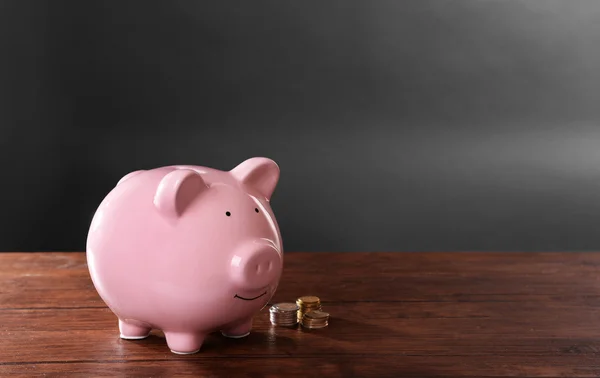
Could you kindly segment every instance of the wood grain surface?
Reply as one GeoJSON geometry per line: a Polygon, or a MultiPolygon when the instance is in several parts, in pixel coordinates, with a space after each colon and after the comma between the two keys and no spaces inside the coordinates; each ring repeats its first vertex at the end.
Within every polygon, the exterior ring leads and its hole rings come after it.
{"type": "Polygon", "coordinates": [[[90,280],[83,253],[0,253],[0,376],[162,377],[177,376],[215,377],[455,377],[600,377],[600,253],[286,253],[283,279],[272,302],[291,301],[302,295],[315,295],[321,298],[325,310],[332,315],[327,329],[280,328],[270,325],[267,306],[256,316],[253,332],[244,339],[227,339],[218,334],[211,334],[198,354],[181,356],[170,352],[160,331],[141,341],[120,340],[116,319],[98,296],[90,280]]]}

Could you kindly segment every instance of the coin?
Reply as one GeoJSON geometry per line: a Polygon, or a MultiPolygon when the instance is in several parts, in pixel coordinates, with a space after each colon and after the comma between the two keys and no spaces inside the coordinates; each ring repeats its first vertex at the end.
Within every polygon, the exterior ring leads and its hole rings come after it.
{"type": "Polygon", "coordinates": [[[302,318],[300,323],[303,327],[311,329],[323,328],[328,326],[329,313],[321,311],[310,311],[305,313],[302,318]]]}
{"type": "Polygon", "coordinates": [[[297,324],[299,320],[297,314],[299,307],[294,303],[279,303],[274,305],[269,309],[270,315],[270,320],[273,325],[280,326],[293,326],[297,324]]]}
{"type": "Polygon", "coordinates": [[[315,296],[303,296],[297,299],[297,304],[311,305],[320,303],[320,298],[315,296]]]}
{"type": "Polygon", "coordinates": [[[326,319],[329,317],[329,313],[322,311],[311,311],[304,314],[305,319],[306,318],[315,319],[326,319]]]}
{"type": "Polygon", "coordinates": [[[291,303],[279,303],[272,306],[274,307],[279,311],[285,311],[283,312],[292,311],[296,311],[300,308],[299,307],[297,304],[291,303]]]}
{"type": "Polygon", "coordinates": [[[321,308],[320,298],[315,296],[304,296],[297,298],[296,303],[299,307],[297,315],[298,321],[299,322],[302,320],[304,313],[314,310],[320,310],[321,308]]]}

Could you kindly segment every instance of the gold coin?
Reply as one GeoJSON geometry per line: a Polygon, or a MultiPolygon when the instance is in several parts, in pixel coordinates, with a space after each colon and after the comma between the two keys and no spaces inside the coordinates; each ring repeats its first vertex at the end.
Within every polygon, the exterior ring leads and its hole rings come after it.
{"type": "Polygon", "coordinates": [[[303,326],[302,327],[311,329],[318,328],[323,328],[328,326],[328,320],[326,319],[313,320],[306,318],[305,318],[299,323],[303,326]]]}
{"type": "Polygon", "coordinates": [[[324,328],[328,326],[328,323],[326,322],[322,324],[314,324],[302,323],[302,325],[304,328],[315,329],[324,328]]]}
{"type": "Polygon", "coordinates": [[[301,308],[316,308],[321,306],[320,303],[316,303],[312,304],[302,304],[301,308]]]}
{"type": "Polygon", "coordinates": [[[318,297],[314,296],[303,296],[299,298],[298,298],[296,302],[297,304],[302,305],[309,305],[307,306],[313,305],[317,305],[320,303],[320,299],[318,297]]]}
{"type": "Polygon", "coordinates": [[[316,311],[312,311],[306,312],[303,316],[303,318],[316,319],[320,320],[323,319],[328,319],[329,317],[329,313],[321,311],[315,310],[316,311]]]}

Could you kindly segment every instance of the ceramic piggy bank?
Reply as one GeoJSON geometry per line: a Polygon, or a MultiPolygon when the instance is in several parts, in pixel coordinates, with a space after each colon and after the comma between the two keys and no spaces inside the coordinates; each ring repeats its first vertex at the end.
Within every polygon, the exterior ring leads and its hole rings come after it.
{"type": "Polygon", "coordinates": [[[120,337],[124,339],[143,339],[154,329],[162,330],[169,348],[173,353],[186,354],[198,352],[207,334],[218,330],[225,336],[236,338],[247,336],[251,330],[253,316],[267,304],[278,286],[283,266],[283,258],[281,234],[270,204],[270,199],[279,179],[279,166],[268,158],[250,158],[228,172],[200,166],[170,166],[132,172],[123,177],[101,203],[92,220],[87,240],[87,260],[92,281],[101,297],[118,318],[120,337]]]}

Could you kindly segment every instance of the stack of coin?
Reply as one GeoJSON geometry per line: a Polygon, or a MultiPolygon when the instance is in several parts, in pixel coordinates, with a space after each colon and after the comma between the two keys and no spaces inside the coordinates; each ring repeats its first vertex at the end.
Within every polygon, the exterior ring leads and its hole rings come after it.
{"type": "Polygon", "coordinates": [[[302,326],[311,329],[328,327],[329,313],[318,310],[314,310],[306,313],[303,316],[301,323],[302,326]]]}
{"type": "Polygon", "coordinates": [[[297,313],[299,309],[299,306],[293,303],[280,303],[273,305],[270,309],[270,320],[273,325],[282,326],[295,326],[298,322],[297,313]]]}
{"type": "Polygon", "coordinates": [[[310,311],[321,310],[320,298],[313,296],[302,296],[296,300],[296,304],[300,307],[299,308],[297,315],[298,322],[302,321],[304,314],[310,311]]]}

